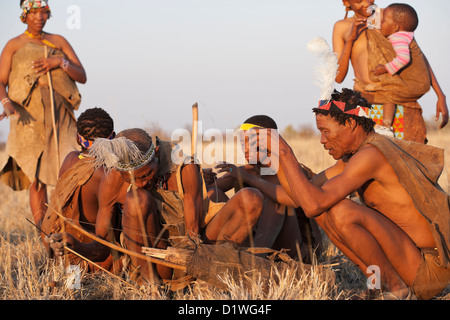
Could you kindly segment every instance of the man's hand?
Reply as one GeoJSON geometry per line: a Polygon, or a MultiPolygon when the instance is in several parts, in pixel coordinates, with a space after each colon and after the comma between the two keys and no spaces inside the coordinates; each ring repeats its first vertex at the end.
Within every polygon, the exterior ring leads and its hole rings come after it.
{"type": "Polygon", "coordinates": [[[77,240],[74,237],[67,233],[56,233],[49,236],[48,235],[45,239],[46,242],[49,243],[50,247],[53,251],[55,256],[62,256],[66,253],[65,252],[64,248],[67,247],[71,249],[73,249],[75,244],[77,240]]]}
{"type": "Polygon", "coordinates": [[[269,157],[278,157],[280,153],[287,151],[290,147],[289,146],[276,130],[268,129],[256,129],[256,134],[249,136],[249,144],[250,148],[253,152],[257,152],[260,156],[263,155],[269,157]]]}
{"type": "Polygon", "coordinates": [[[205,183],[208,186],[213,186],[217,177],[217,173],[212,170],[212,168],[206,168],[202,169],[203,176],[205,183]]]}
{"type": "Polygon", "coordinates": [[[384,74],[388,72],[385,66],[381,64],[377,65],[372,71],[376,76],[384,74]]]}
{"type": "Polygon", "coordinates": [[[225,172],[226,174],[226,176],[231,177],[235,179],[239,178],[237,177],[242,177],[245,172],[246,171],[232,164],[224,162],[216,165],[215,168],[216,169],[218,170],[217,173],[221,173],[225,172]]]}

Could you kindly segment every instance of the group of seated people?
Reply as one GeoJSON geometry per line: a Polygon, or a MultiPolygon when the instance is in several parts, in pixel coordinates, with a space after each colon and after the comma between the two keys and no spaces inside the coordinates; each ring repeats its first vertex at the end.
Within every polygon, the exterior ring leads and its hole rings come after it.
{"type": "Polygon", "coordinates": [[[61,174],[50,201],[49,210],[40,224],[47,237],[42,241],[53,256],[64,256],[70,248],[91,261],[100,262],[103,267],[116,272],[125,266],[135,282],[142,284],[177,277],[176,272],[169,265],[148,263],[147,259],[137,255],[122,255],[95,239],[105,239],[133,252],[141,252],[143,247],[163,248],[177,246],[186,239],[207,244],[232,243],[237,246],[251,246],[286,250],[292,258],[309,263],[320,250],[322,233],[368,277],[373,275],[373,266],[378,268],[383,298],[402,299],[430,299],[443,291],[450,282],[450,230],[449,196],[440,187],[437,181],[443,169],[443,150],[432,146],[380,135],[374,131],[374,121],[369,117],[371,106],[356,90],[345,89],[333,93],[330,100],[321,102],[313,110],[322,145],[336,161],[335,165],[316,174],[298,161],[292,149],[279,133],[275,122],[268,116],[255,116],[246,120],[239,129],[241,145],[248,164],[239,166],[228,163],[218,164],[215,169],[202,167],[190,154],[175,164],[173,154],[179,152],[177,144],[152,137],[144,130],[136,128],[125,130],[115,136],[111,118],[104,110],[97,108],[86,110],[78,120],[78,137],[83,151],[69,153],[61,168],[61,174]],[[94,234],[97,238],[79,234],[55,214],[58,210],[68,219],[94,234]],[[100,130],[100,119],[109,119],[107,128],[100,130]],[[359,196],[359,202],[352,198],[355,193],[359,196]],[[267,169],[277,165],[272,174],[267,169]]]}
{"type": "MultiPolygon", "coordinates": [[[[100,266],[115,273],[120,272],[125,265],[139,284],[160,279],[172,279],[174,275],[173,269],[163,266],[150,264],[137,257],[125,257],[100,243],[85,236],[61,220],[55,211],[59,211],[69,220],[95,235],[136,252],[141,252],[143,247],[167,248],[183,236],[209,244],[228,242],[241,246],[251,246],[286,250],[292,258],[310,262],[321,250],[321,237],[319,229],[314,220],[309,219],[282,188],[275,174],[260,175],[261,167],[267,166],[256,160],[242,166],[225,163],[216,165],[216,172],[211,168],[202,168],[188,155],[181,164],[174,163],[171,156],[177,145],[149,135],[145,130],[137,128],[125,130],[115,135],[113,121],[108,113],[99,107],[85,110],[79,117],[77,123],[78,139],[82,150],[69,153],[61,166],[60,177],[51,198],[47,212],[40,224],[45,234],[51,234],[51,238],[43,236],[43,242],[52,257],[66,254],[63,247],[67,246],[89,260],[98,262],[100,266]],[[233,189],[232,196],[228,197],[226,193],[233,189]]],[[[254,116],[245,121],[239,130],[244,133],[257,128],[277,129],[276,123],[269,116],[254,116]]],[[[241,141],[248,162],[250,156],[248,139],[241,141]]],[[[72,264],[81,262],[78,256],[68,254],[72,264]]],[[[305,172],[312,178],[314,174],[304,165],[305,172]]]]}

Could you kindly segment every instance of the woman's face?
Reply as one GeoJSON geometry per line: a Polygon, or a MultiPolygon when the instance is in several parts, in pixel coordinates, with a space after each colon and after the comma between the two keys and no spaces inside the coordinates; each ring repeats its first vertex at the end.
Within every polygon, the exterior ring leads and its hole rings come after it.
{"type": "Polygon", "coordinates": [[[33,9],[29,11],[26,18],[26,22],[30,29],[32,30],[41,32],[43,29],[46,23],[49,18],[49,12],[44,8],[40,8],[38,9],[33,9]]]}

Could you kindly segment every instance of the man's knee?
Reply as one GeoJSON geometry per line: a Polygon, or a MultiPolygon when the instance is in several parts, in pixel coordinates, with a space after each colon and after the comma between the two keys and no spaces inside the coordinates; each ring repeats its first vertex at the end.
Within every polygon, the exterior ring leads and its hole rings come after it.
{"type": "Polygon", "coordinates": [[[257,189],[249,187],[242,189],[234,196],[238,196],[240,199],[241,208],[249,215],[253,218],[257,219],[260,215],[262,211],[263,206],[264,198],[263,194],[257,189]]]}
{"type": "Polygon", "coordinates": [[[343,200],[338,203],[327,211],[325,215],[326,224],[335,230],[340,232],[345,233],[348,227],[352,225],[356,222],[356,215],[352,213],[354,209],[355,204],[351,203],[351,200],[343,200]]]}

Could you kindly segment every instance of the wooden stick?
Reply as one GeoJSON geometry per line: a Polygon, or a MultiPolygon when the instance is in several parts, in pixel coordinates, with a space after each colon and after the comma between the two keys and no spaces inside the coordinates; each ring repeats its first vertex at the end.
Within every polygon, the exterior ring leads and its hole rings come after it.
{"type": "MultiPolygon", "coordinates": [[[[83,256],[70,248],[66,246],[64,246],[64,249],[79,257],[87,262],[92,264],[103,271],[116,278],[130,286],[136,289],[138,289],[136,287],[129,283],[125,281],[121,278],[112,273],[99,265],[83,256]]],[[[30,223],[47,237],[50,238],[50,236],[34,223],[27,218],[25,219],[30,223]]]]}
{"type": "Polygon", "coordinates": [[[87,262],[92,264],[103,271],[117,279],[135,289],[139,289],[138,288],[131,284],[127,282],[118,276],[109,271],[92,261],[81,255],[75,251],[70,248],[66,246],[64,246],[66,250],[79,257],[87,262]]]}
{"type": "MultiPolygon", "coordinates": [[[[53,89],[51,76],[50,71],[50,69],[47,73],[48,80],[49,86],[49,90],[51,106],[52,117],[53,133],[55,145],[57,156],[57,177],[59,176],[60,164],[60,158],[58,140],[57,132],[56,127],[55,111],[55,107],[53,89]]],[[[47,47],[48,46],[44,46],[45,50],[45,58],[48,58],[47,47]]]]}
{"type": "Polygon", "coordinates": [[[108,247],[132,256],[158,264],[166,266],[175,269],[186,271],[186,267],[153,258],[147,256],[124,248],[111,243],[92,234],[68,220],[68,219],[54,209],[47,205],[53,212],[63,219],[70,225],[78,231],[93,240],[99,242],[99,243],[108,247]]]}
{"type": "Polygon", "coordinates": [[[192,131],[191,150],[191,155],[194,160],[195,160],[197,151],[198,128],[198,103],[196,103],[192,106],[193,122],[192,131]]]}

